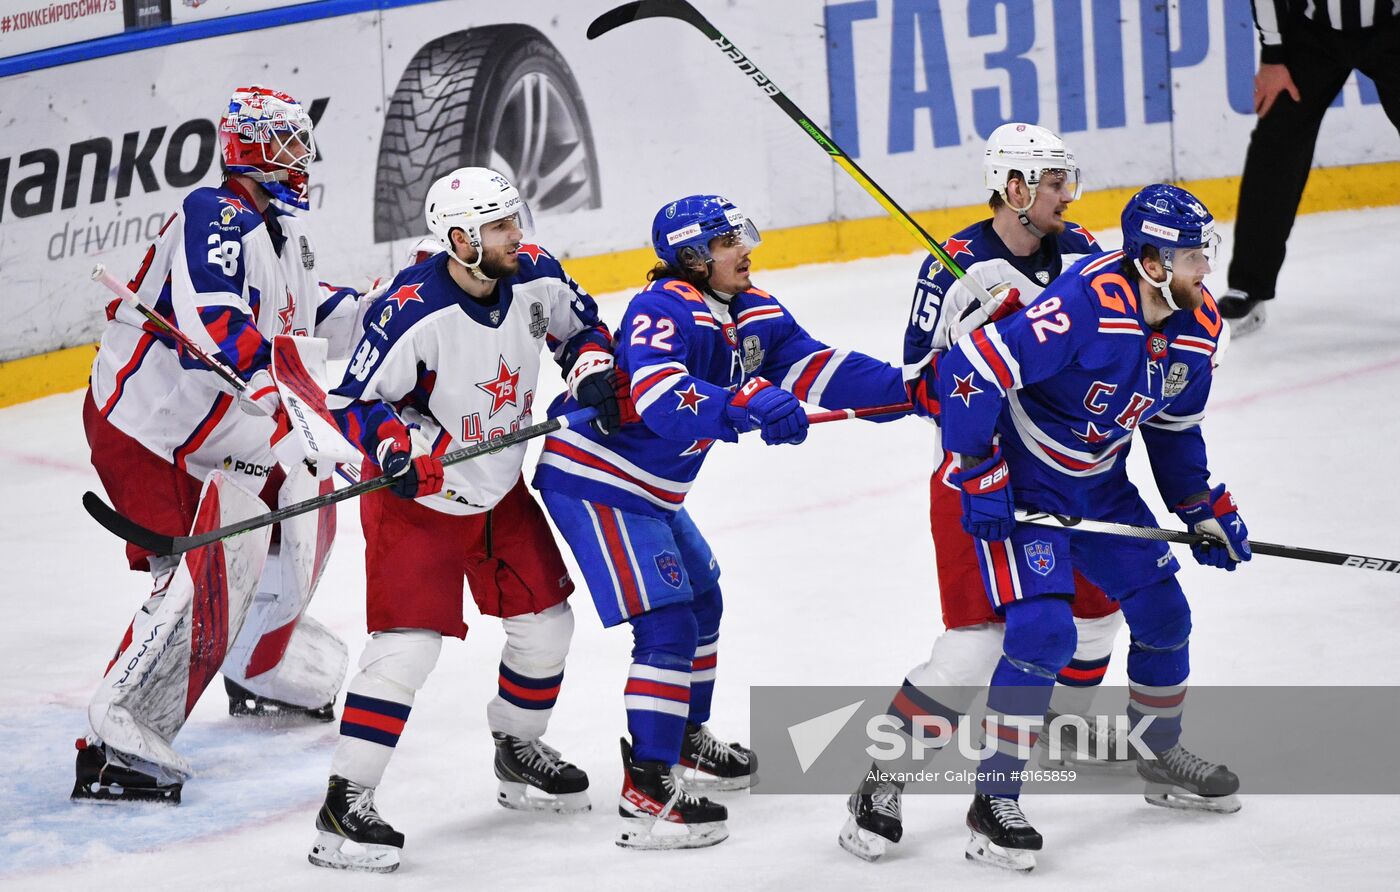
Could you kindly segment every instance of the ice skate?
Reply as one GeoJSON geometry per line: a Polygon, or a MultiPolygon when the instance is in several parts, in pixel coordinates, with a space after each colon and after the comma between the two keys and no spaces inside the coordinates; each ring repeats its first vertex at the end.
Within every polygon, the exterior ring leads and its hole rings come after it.
{"type": "Polygon", "coordinates": [[[334,702],[327,703],[319,707],[302,707],[257,695],[225,677],[224,681],[229,700],[229,715],[235,717],[247,717],[279,720],[284,719],[306,719],[318,722],[331,722],[335,720],[334,702]]]}
{"type": "Polygon", "coordinates": [[[177,806],[181,800],[182,782],[158,779],[158,770],[151,766],[144,766],[157,773],[148,773],[136,767],[139,761],[112,750],[100,741],[80,737],[76,742],[77,751],[75,784],[70,798],[76,800],[157,802],[177,806]]]}
{"type": "Polygon", "coordinates": [[[494,771],[500,782],[496,801],[502,806],[513,809],[571,814],[590,811],[591,805],[587,792],[588,778],[585,772],[563,759],[558,751],[538,740],[527,740],[507,735],[501,732],[492,732],[495,743],[494,771]]]}
{"type": "Polygon", "coordinates": [[[1111,723],[1114,717],[1084,716],[1087,729],[1074,721],[1066,721],[1058,727],[1059,743],[1058,755],[1052,758],[1050,729],[1054,721],[1062,717],[1050,711],[1045,717],[1046,732],[1041,735],[1038,742],[1038,759],[1042,767],[1109,772],[1120,774],[1132,772],[1136,766],[1129,746],[1111,723]],[[1100,718],[1108,722],[1102,729],[1097,725],[1100,718]]]}
{"type": "Polygon", "coordinates": [[[687,723],[679,763],[685,770],[682,779],[690,789],[705,791],[729,791],[747,788],[756,782],[757,759],[753,752],[737,743],[724,743],[714,736],[706,726],[687,723]]]}
{"type": "Polygon", "coordinates": [[[396,871],[400,863],[399,855],[404,843],[404,835],[396,831],[379,816],[373,801],[374,789],[356,784],[333,774],[329,781],[326,801],[318,813],[316,821],[318,836],[307,856],[311,864],[321,867],[380,873],[396,871]]]}
{"type": "Polygon", "coordinates": [[[688,792],[673,773],[672,767],[658,761],[634,761],[630,744],[624,738],[622,748],[625,772],[619,810],[625,826],[615,842],[621,847],[644,850],[662,850],[706,847],[715,845],[727,838],[727,810],[724,806],[688,792]]]}
{"type": "Polygon", "coordinates": [[[967,824],[971,832],[971,838],[965,850],[965,856],[969,860],[1009,870],[1029,873],[1037,865],[1033,852],[1042,849],[1043,838],[1026,819],[1016,799],[976,794],[967,816],[967,824]]]}
{"type": "Polygon", "coordinates": [[[1191,753],[1179,744],[1164,752],[1156,754],[1156,760],[1138,759],[1137,772],[1148,783],[1143,797],[1151,804],[1165,807],[1227,814],[1237,812],[1243,807],[1235,794],[1239,787],[1239,778],[1225,766],[1205,760],[1191,753]]]}
{"type": "MultiPolygon", "coordinates": [[[[851,794],[847,804],[849,816],[838,838],[841,847],[862,860],[873,862],[880,859],[886,852],[888,843],[898,843],[902,837],[901,786],[891,781],[882,781],[868,775],[857,790],[851,794]]],[[[872,766],[872,774],[879,769],[872,766]]]]}

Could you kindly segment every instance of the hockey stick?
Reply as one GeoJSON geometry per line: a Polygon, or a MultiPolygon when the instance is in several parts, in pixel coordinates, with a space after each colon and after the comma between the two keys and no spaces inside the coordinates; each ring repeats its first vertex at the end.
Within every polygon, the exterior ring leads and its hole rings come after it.
{"type": "Polygon", "coordinates": [[[208,354],[183,332],[146,305],[123,283],[106,270],[105,266],[99,263],[92,269],[91,278],[106,287],[126,303],[144,316],[148,321],[162,330],[178,342],[181,348],[203,362],[207,367],[240,393],[247,389],[247,383],[225,364],[208,354]]]}
{"type": "Polygon", "coordinates": [[[839,409],[813,413],[809,413],[807,417],[809,425],[851,419],[880,416],[889,414],[904,413],[911,411],[913,407],[910,403],[903,403],[879,406],[847,409],[839,409]]]}
{"type": "MultiPolygon", "coordinates": [[[[1193,545],[1214,540],[1201,534],[1087,519],[1079,517],[1027,511],[1017,509],[1016,514],[1017,521],[1036,526],[1077,529],[1089,532],[1193,545]]],[[[1257,554],[1400,574],[1400,560],[1379,558],[1260,542],[1249,540],[1251,551],[1257,554]]]]}
{"type": "Polygon", "coordinates": [[[991,300],[989,293],[975,278],[969,277],[940,244],[890,196],[877,184],[765,74],[687,0],[634,0],[612,9],[595,18],[587,30],[587,38],[594,39],[625,24],[645,18],[666,17],[678,19],[695,27],[717,47],[800,127],[840,166],[926,249],[958,279],[963,280],[980,302],[986,306],[991,300]]]}
{"type": "MultiPolygon", "coordinates": [[[[378,476],[335,491],[198,535],[188,536],[168,536],[146,528],[118,513],[92,492],[85,492],[83,506],[99,524],[122,539],[157,554],[178,555],[223,539],[266,526],[389,486],[397,478],[378,476]]],[[[597,414],[597,408],[585,408],[493,439],[444,454],[440,461],[445,466],[456,464],[563,429],[579,426],[592,420],[597,414]]]]}

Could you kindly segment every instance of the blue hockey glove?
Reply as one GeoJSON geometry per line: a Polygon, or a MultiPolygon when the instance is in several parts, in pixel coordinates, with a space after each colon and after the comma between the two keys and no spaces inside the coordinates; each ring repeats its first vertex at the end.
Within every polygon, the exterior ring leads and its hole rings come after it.
{"type": "Polygon", "coordinates": [[[1175,512],[1192,531],[1208,537],[1210,541],[1192,545],[1193,556],[1201,564],[1233,571],[1237,563],[1250,560],[1252,556],[1248,541],[1248,530],[1239,515],[1237,503],[1221,483],[1211,489],[1206,498],[1176,506],[1175,512]]]}
{"type": "Polygon", "coordinates": [[[995,447],[988,458],[975,466],[949,474],[949,478],[961,490],[962,526],[973,537],[988,541],[1000,541],[1009,538],[1015,525],[1015,518],[1009,470],[999,447],[995,447]]]}
{"type": "Polygon", "coordinates": [[[791,394],[774,385],[765,378],[755,377],[746,382],[731,398],[726,407],[727,417],[732,427],[740,433],[752,430],[755,424],[759,427],[763,441],[769,445],[802,443],[807,434],[808,420],[800,402],[791,394]]]}

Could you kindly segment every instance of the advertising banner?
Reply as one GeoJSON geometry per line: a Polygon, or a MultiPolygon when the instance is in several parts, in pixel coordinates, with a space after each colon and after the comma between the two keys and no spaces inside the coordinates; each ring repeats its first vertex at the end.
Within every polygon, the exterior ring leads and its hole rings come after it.
{"type": "Polygon", "coordinates": [[[22,54],[119,33],[124,27],[122,0],[0,0],[0,58],[22,54]]]}

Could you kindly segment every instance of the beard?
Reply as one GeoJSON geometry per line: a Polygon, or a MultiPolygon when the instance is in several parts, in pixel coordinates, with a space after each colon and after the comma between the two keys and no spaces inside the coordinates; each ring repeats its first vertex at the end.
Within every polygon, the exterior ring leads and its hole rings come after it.
{"type": "Polygon", "coordinates": [[[518,255],[510,254],[501,249],[492,249],[487,251],[479,267],[481,274],[492,279],[500,279],[518,272],[520,265],[518,255]]]}
{"type": "Polygon", "coordinates": [[[1174,275],[1169,286],[1174,303],[1183,310],[1194,311],[1204,303],[1203,284],[1194,284],[1189,281],[1178,281],[1174,275]]]}

